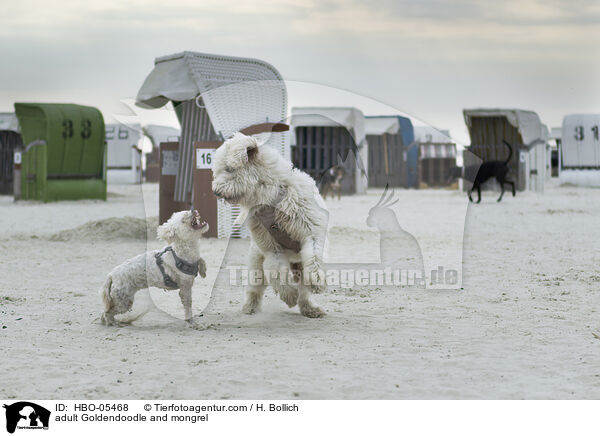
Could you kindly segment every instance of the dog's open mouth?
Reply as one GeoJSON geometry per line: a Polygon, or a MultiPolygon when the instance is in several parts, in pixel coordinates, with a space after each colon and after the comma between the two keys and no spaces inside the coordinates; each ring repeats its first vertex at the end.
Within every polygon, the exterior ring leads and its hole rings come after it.
{"type": "Polygon", "coordinates": [[[208,223],[204,220],[201,217],[198,211],[194,210],[192,213],[191,227],[195,230],[208,230],[208,223]]]}

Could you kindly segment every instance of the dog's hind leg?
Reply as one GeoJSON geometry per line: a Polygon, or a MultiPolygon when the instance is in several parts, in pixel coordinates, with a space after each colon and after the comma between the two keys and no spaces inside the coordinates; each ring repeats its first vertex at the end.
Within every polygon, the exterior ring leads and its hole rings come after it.
{"type": "Polygon", "coordinates": [[[512,191],[512,196],[514,197],[516,196],[515,183],[512,181],[506,180],[505,183],[509,183],[511,185],[512,191]]]}
{"type": "Polygon", "coordinates": [[[123,298],[123,295],[128,293],[121,291],[113,282],[113,277],[109,274],[100,293],[104,306],[104,311],[102,314],[100,319],[103,324],[109,326],[120,326],[125,324],[115,319],[115,315],[125,312],[130,309],[133,303],[133,299],[123,298]]]}
{"type": "Polygon", "coordinates": [[[120,321],[115,319],[115,316],[127,312],[133,305],[134,297],[137,290],[134,288],[132,289],[125,287],[116,286],[112,281],[109,285],[110,286],[107,293],[103,288],[102,296],[105,306],[105,310],[101,317],[101,322],[106,325],[112,325],[123,326],[131,323],[127,321],[120,321]]]}
{"type": "Polygon", "coordinates": [[[101,316],[101,322],[105,325],[112,325],[115,323],[114,314],[112,314],[112,300],[110,295],[110,291],[112,284],[112,276],[109,274],[105,281],[103,286],[100,291],[100,295],[104,306],[104,311],[101,316]]]}
{"type": "Polygon", "coordinates": [[[300,310],[301,314],[306,317],[313,318],[319,318],[324,316],[326,314],[319,307],[313,306],[309,299],[310,293],[311,295],[310,289],[307,285],[302,282],[299,285],[298,303],[300,310]]]}
{"type": "Polygon", "coordinates": [[[247,293],[247,299],[242,309],[243,313],[250,314],[256,313],[260,308],[266,285],[265,283],[263,266],[264,262],[264,256],[260,251],[256,245],[252,242],[250,249],[250,254],[249,267],[250,273],[249,277],[254,281],[249,286],[247,293]]]}
{"type": "Polygon", "coordinates": [[[480,203],[481,201],[481,187],[479,183],[477,186],[478,199],[477,203],[480,203]]]}

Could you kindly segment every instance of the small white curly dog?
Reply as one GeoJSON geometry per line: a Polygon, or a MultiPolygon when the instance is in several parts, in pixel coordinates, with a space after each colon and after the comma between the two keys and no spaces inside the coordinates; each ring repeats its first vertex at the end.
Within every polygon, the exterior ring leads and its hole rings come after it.
{"type": "Polygon", "coordinates": [[[255,138],[237,133],[217,149],[213,162],[213,178],[212,189],[216,196],[242,206],[252,237],[248,267],[259,279],[251,284],[247,292],[247,300],[243,308],[244,313],[253,314],[260,308],[267,281],[290,308],[298,304],[301,314],[307,317],[316,318],[325,315],[322,310],[312,305],[309,299],[311,291],[317,291],[324,282],[322,257],[327,225],[328,215],[314,181],[309,175],[295,168],[274,149],[268,146],[259,147],[255,138]],[[288,280],[291,276],[297,280],[288,280]]]}
{"type": "Polygon", "coordinates": [[[175,212],[167,222],[158,227],[157,236],[169,245],[160,250],[156,250],[139,255],[126,261],[112,270],[108,275],[100,294],[105,308],[101,318],[102,323],[106,325],[122,325],[132,321],[117,321],[114,316],[129,311],[133,305],[135,293],[150,286],[171,290],[179,289],[179,295],[185,311],[185,320],[192,325],[192,312],[191,308],[192,298],[191,291],[195,276],[199,273],[202,278],[206,277],[206,265],[199,252],[199,239],[208,231],[209,226],[201,217],[197,210],[175,212]]]}

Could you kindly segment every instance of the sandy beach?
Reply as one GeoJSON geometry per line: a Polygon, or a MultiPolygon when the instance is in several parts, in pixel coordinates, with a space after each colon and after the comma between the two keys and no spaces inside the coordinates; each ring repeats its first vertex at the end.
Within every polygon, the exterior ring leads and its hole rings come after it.
{"type": "MultiPolygon", "coordinates": [[[[207,239],[201,244],[209,276],[194,283],[194,312],[201,313],[211,298],[211,304],[198,320],[205,330],[187,328],[177,293],[155,289],[139,292],[133,312],[150,309],[147,315],[125,328],[107,328],[98,322],[102,304],[97,294],[108,271],[127,258],[163,245],[155,238],[158,210],[158,185],[127,186],[109,185],[109,200],[50,203],[13,202],[11,197],[0,197],[0,265],[0,341],[2,345],[0,398],[173,399],[423,399],[446,398],[471,399],[588,399],[600,397],[600,341],[594,334],[600,335],[600,259],[599,255],[600,227],[595,224],[600,212],[600,190],[560,186],[550,182],[544,195],[526,192],[497,204],[493,193],[485,192],[482,204],[469,206],[463,193],[445,190],[395,191],[399,202],[393,206],[399,223],[419,241],[427,270],[441,265],[462,270],[462,285],[450,290],[389,288],[330,288],[312,299],[328,313],[323,319],[308,319],[286,305],[268,288],[262,312],[251,317],[241,313],[244,287],[228,285],[222,259],[227,251],[229,261],[243,265],[248,241],[207,239]]],[[[370,190],[367,194],[326,200],[330,213],[328,261],[371,262],[378,260],[379,232],[365,224],[369,208],[377,203],[382,190],[370,190]]]]}

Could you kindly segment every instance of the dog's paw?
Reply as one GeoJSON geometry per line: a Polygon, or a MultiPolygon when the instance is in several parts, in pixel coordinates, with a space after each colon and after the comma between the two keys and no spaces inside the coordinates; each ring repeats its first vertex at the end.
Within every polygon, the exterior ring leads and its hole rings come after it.
{"type": "Polygon", "coordinates": [[[186,320],[186,324],[188,328],[200,331],[203,331],[211,328],[214,327],[214,324],[207,324],[196,321],[193,318],[189,320],[186,320]]]}
{"type": "Polygon", "coordinates": [[[245,314],[250,315],[254,314],[258,312],[258,306],[249,302],[246,302],[242,308],[242,312],[245,314]]]}
{"type": "Polygon", "coordinates": [[[300,309],[302,315],[309,318],[321,318],[325,316],[325,312],[321,309],[317,307],[311,306],[305,306],[300,309]]]}
{"type": "Polygon", "coordinates": [[[114,318],[114,315],[110,315],[106,313],[103,313],[100,318],[101,325],[102,324],[106,326],[114,326],[119,327],[123,326],[123,323],[119,321],[114,318]]]}
{"type": "Polygon", "coordinates": [[[126,327],[131,325],[131,323],[122,321],[114,320],[112,322],[106,323],[104,325],[112,327],[123,328],[121,327],[126,327]]]}

